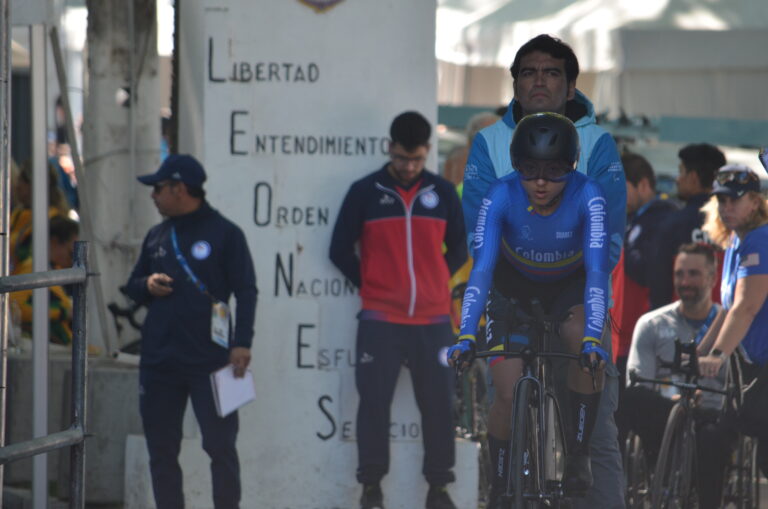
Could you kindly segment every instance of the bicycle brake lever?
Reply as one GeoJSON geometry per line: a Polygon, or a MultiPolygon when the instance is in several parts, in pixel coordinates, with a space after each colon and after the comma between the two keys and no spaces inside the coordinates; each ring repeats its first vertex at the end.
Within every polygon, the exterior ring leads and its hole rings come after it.
{"type": "Polygon", "coordinates": [[[461,377],[460,368],[456,367],[455,366],[454,371],[455,371],[454,386],[455,391],[457,392],[460,390],[461,386],[461,377]]]}
{"type": "Polygon", "coordinates": [[[592,383],[593,391],[597,391],[596,381],[597,371],[598,361],[596,360],[592,362],[591,362],[589,366],[590,376],[591,374],[592,379],[592,383]]]}

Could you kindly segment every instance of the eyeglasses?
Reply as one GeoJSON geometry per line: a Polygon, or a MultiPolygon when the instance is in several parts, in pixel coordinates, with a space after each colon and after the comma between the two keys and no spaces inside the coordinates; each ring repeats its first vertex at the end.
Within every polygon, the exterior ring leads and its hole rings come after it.
{"type": "Polygon", "coordinates": [[[564,165],[540,165],[524,163],[517,169],[521,179],[526,181],[539,180],[543,180],[551,182],[561,182],[567,179],[569,174],[573,170],[571,167],[564,165]]]}
{"type": "Polygon", "coordinates": [[[750,171],[726,171],[720,172],[716,175],[716,181],[723,186],[730,182],[734,182],[737,184],[743,185],[749,183],[750,181],[754,182],[758,181],[758,177],[750,171]]]}
{"type": "Polygon", "coordinates": [[[408,165],[412,163],[418,165],[422,164],[427,159],[421,156],[413,157],[408,157],[396,154],[391,154],[391,160],[395,165],[403,167],[408,165]]]}

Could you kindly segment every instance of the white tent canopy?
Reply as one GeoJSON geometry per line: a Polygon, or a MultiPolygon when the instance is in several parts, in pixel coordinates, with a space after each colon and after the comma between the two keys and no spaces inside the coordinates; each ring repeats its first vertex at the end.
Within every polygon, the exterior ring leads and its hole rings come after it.
{"type": "MultiPolygon", "coordinates": [[[[514,0],[441,0],[438,10],[436,52],[441,61],[464,66],[486,66],[509,67],[519,46],[540,33],[554,34],[571,44],[578,56],[583,72],[594,75],[593,96],[600,108],[651,116],[668,115],[760,119],[768,118],[768,102],[763,99],[768,86],[768,4],[765,0],[553,0],[537,2],[514,0]]],[[[491,98],[486,104],[498,103],[498,98],[491,98]]]]}

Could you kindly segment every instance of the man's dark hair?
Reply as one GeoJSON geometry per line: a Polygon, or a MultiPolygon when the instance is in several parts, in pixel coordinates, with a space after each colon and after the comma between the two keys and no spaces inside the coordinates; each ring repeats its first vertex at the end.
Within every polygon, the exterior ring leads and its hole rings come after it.
{"type": "Polygon", "coordinates": [[[647,179],[651,189],[656,190],[656,181],[654,171],[651,165],[646,158],[638,154],[630,152],[626,152],[621,155],[621,162],[624,169],[626,181],[636,186],[644,179],[647,179]]]}
{"type": "Polygon", "coordinates": [[[709,244],[703,243],[688,243],[680,246],[678,250],[678,254],[698,254],[704,256],[707,264],[715,268],[717,267],[717,260],[715,252],[715,247],[709,244]]]}
{"type": "Polygon", "coordinates": [[[698,176],[701,186],[705,188],[712,187],[715,176],[718,169],[726,164],[726,160],[723,152],[713,145],[703,143],[699,144],[690,144],[684,147],[678,152],[678,156],[685,167],[687,171],[694,171],[698,176]]]}
{"type": "Polygon", "coordinates": [[[50,219],[49,226],[49,236],[51,239],[55,239],[60,243],[65,243],[71,240],[79,234],[79,224],[75,221],[67,217],[60,215],[55,215],[50,219]]]}
{"type": "Polygon", "coordinates": [[[392,144],[397,143],[401,145],[405,150],[410,152],[421,146],[429,145],[431,133],[431,127],[426,118],[419,113],[414,111],[407,111],[397,116],[393,121],[390,128],[390,138],[392,144]]]}
{"type": "Polygon", "coordinates": [[[579,73],[579,66],[577,58],[570,46],[559,39],[546,34],[542,34],[526,42],[518,51],[510,68],[511,75],[515,81],[518,77],[522,58],[533,52],[538,51],[545,53],[556,59],[563,59],[565,62],[565,70],[567,82],[570,83],[575,82],[579,73]]]}
{"type": "Polygon", "coordinates": [[[189,186],[185,184],[188,193],[190,197],[194,198],[205,199],[206,193],[204,189],[200,187],[189,186]]]}

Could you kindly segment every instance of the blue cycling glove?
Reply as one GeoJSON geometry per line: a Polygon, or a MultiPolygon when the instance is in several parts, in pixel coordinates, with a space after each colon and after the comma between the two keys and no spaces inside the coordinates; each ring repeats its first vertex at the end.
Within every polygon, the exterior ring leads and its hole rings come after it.
{"type": "Polygon", "coordinates": [[[580,364],[584,367],[590,367],[590,354],[596,353],[598,358],[598,362],[602,361],[607,363],[609,357],[607,351],[602,348],[598,342],[586,340],[582,344],[582,349],[580,359],[580,364]]]}
{"type": "Polygon", "coordinates": [[[460,341],[449,348],[447,352],[447,358],[450,359],[454,358],[455,353],[459,351],[459,356],[455,359],[457,363],[462,362],[467,362],[471,363],[474,358],[476,346],[474,341],[470,339],[461,339],[460,341]]]}

